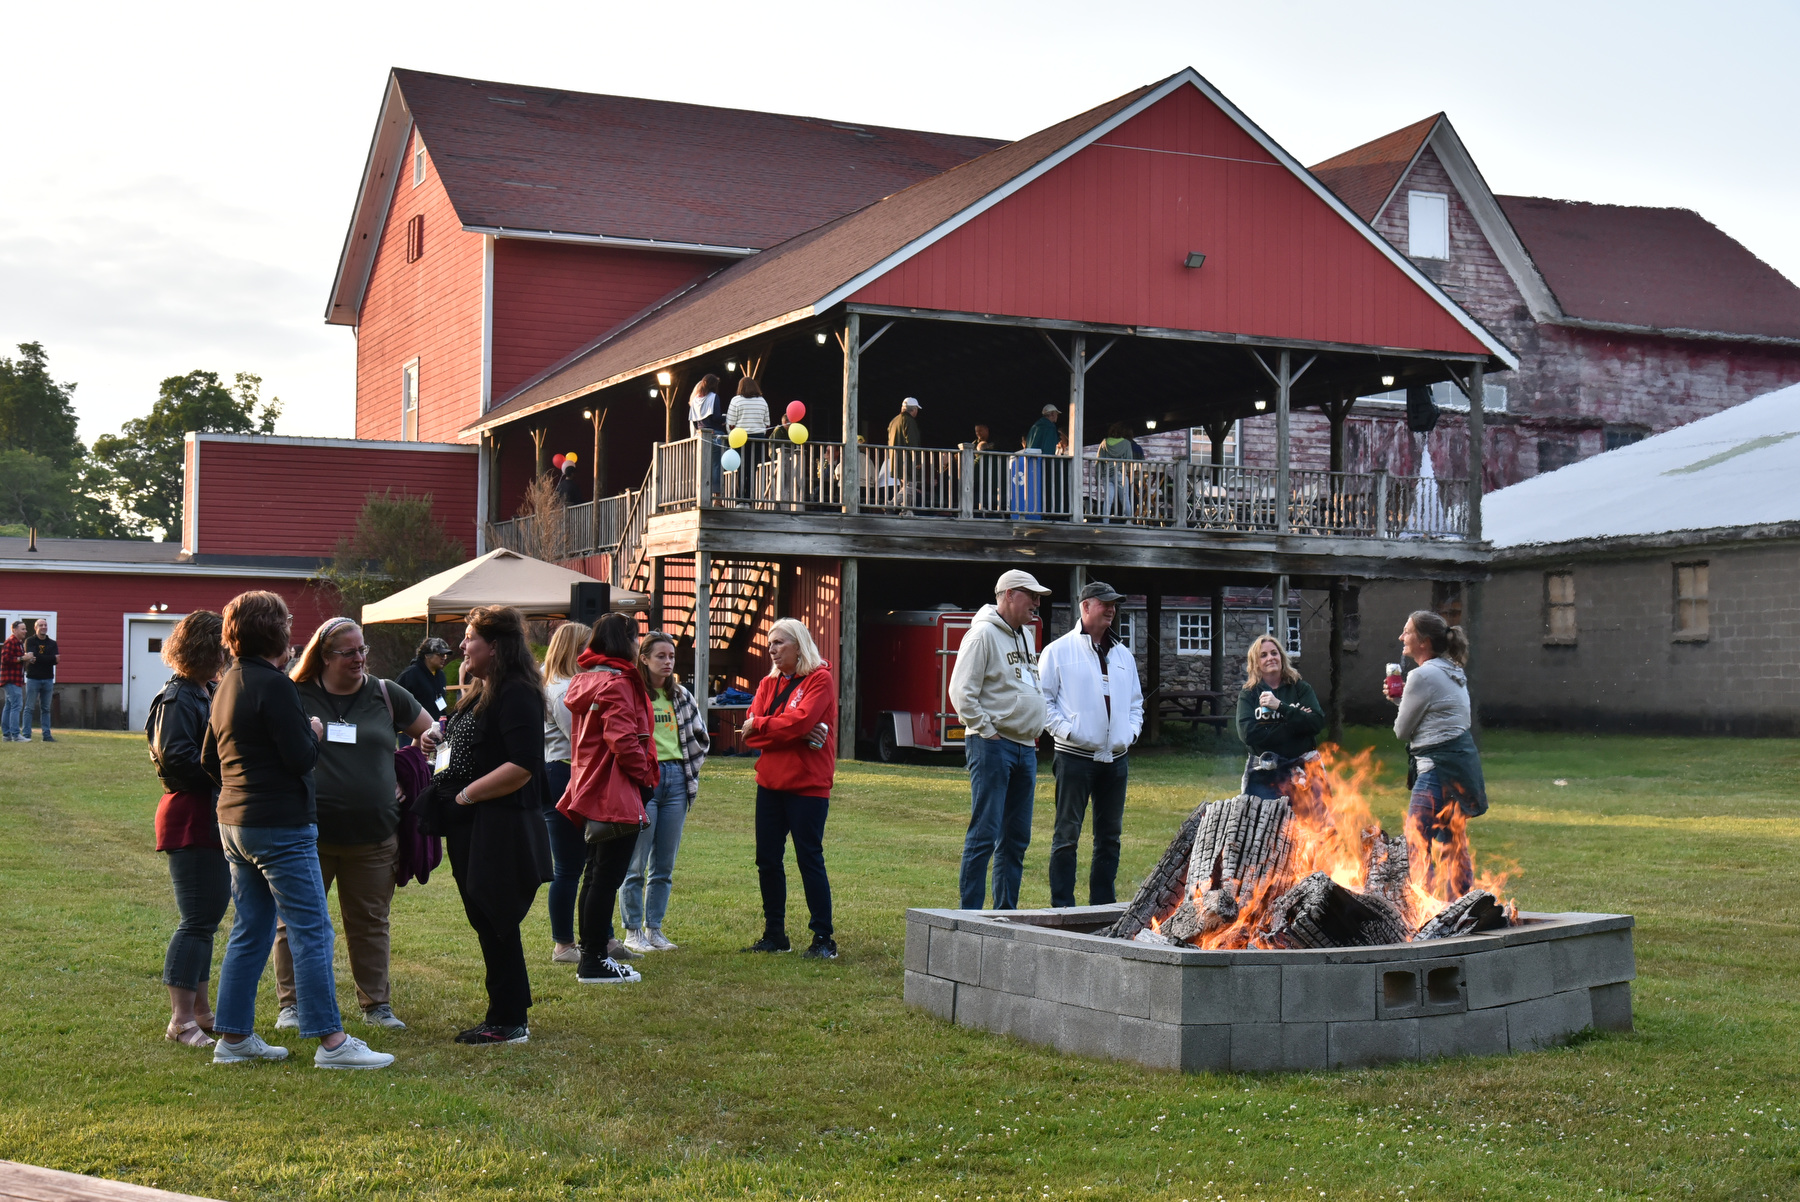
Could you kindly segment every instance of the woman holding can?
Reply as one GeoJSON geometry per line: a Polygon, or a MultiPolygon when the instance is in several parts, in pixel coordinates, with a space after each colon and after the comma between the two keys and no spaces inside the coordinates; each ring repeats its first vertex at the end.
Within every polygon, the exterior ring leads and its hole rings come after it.
{"type": "Polygon", "coordinates": [[[1243,785],[1245,793],[1264,798],[1283,797],[1282,785],[1289,785],[1303,759],[1316,750],[1317,737],[1325,725],[1325,715],[1313,688],[1302,678],[1277,638],[1266,634],[1253,640],[1246,654],[1246,679],[1237,705],[1236,722],[1237,734],[1249,749],[1243,785]]]}
{"type": "Polygon", "coordinates": [[[1451,626],[1436,612],[1424,610],[1411,613],[1399,637],[1405,654],[1418,665],[1406,678],[1398,699],[1386,688],[1383,694],[1399,706],[1393,732],[1408,747],[1410,802],[1405,825],[1412,863],[1424,862],[1426,890],[1442,900],[1453,900],[1467,893],[1473,882],[1472,859],[1467,841],[1456,836],[1465,819],[1486,813],[1487,801],[1479,754],[1474,742],[1466,669],[1469,644],[1461,626],[1451,626]]]}

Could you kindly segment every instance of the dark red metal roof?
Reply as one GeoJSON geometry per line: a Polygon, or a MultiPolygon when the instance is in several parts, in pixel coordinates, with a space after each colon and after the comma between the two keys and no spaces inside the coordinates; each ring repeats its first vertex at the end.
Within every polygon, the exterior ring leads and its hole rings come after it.
{"type": "Polygon", "coordinates": [[[995,140],[705,106],[505,84],[398,69],[393,72],[461,222],[467,225],[761,249],[780,242],[1003,145],[995,140]]]}
{"type": "Polygon", "coordinates": [[[1496,197],[1568,317],[1659,329],[1704,331],[1800,339],[1800,288],[1697,213],[1686,209],[1620,206],[1529,197],[1496,197]]]}
{"type": "Polygon", "coordinates": [[[1321,162],[1310,168],[1313,175],[1365,221],[1372,223],[1444,113],[1439,113],[1321,162]]]}

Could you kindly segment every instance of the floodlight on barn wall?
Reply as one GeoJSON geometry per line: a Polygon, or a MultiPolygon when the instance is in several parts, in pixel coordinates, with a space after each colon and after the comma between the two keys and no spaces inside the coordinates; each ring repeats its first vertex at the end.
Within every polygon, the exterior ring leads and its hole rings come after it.
{"type": "Polygon", "coordinates": [[[815,334],[815,342],[820,345],[824,345],[827,340],[827,334],[823,332],[819,332],[815,334]]]}
{"type": "Polygon", "coordinates": [[[663,387],[668,387],[672,385],[673,381],[673,377],[671,372],[665,370],[656,373],[656,380],[658,384],[663,387]]]}
{"type": "Polygon", "coordinates": [[[1184,262],[1185,267],[1192,269],[1198,269],[1202,266],[1206,258],[1206,253],[1197,251],[1191,251],[1186,254],[1184,262]]]}

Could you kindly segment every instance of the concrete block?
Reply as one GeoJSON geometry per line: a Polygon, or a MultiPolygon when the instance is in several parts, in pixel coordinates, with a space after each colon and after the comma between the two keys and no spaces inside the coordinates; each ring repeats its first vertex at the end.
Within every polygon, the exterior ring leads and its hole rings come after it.
{"type": "Polygon", "coordinates": [[[978,935],[935,926],[930,931],[927,970],[930,975],[973,985],[979,984],[982,939],[978,935]]]}
{"type": "Polygon", "coordinates": [[[1025,1004],[1013,1010],[1012,1019],[1014,1026],[1010,1033],[1015,1037],[1028,1042],[1044,1046],[1056,1046],[1060,1016],[1060,1004],[1043,998],[1024,999],[1025,1004]]]}
{"type": "Polygon", "coordinates": [[[1417,1059],[1419,1055],[1419,1020],[1413,1017],[1370,1021],[1337,1022],[1328,1024],[1328,1065],[1332,1068],[1364,1067],[1399,1060],[1417,1059]]]}
{"type": "Polygon", "coordinates": [[[1232,1022],[1231,994],[1232,968],[1197,965],[1154,965],[1157,971],[1150,974],[1148,980],[1148,1017],[1154,1020],[1184,1024],[1219,1024],[1232,1022]]]}
{"type": "Polygon", "coordinates": [[[1509,1049],[1508,1027],[1505,1009],[1492,1008],[1462,1013],[1423,1017],[1418,1020],[1419,1057],[1426,1059],[1441,1056],[1491,1055],[1505,1054],[1509,1049]]]}
{"type": "Polygon", "coordinates": [[[1589,991],[1593,1027],[1598,1030],[1630,1032],[1634,1029],[1631,1002],[1631,984],[1627,980],[1616,983],[1591,987],[1589,991]]]}
{"type": "Polygon", "coordinates": [[[1281,1018],[1284,1023],[1375,1020],[1377,973],[1374,964],[1326,965],[1287,965],[1281,969],[1281,1018]]]}
{"type": "Polygon", "coordinates": [[[1180,1067],[1184,1072],[1226,1072],[1231,1070],[1231,1026],[1223,1023],[1202,1025],[1191,1025],[1179,1027],[1181,1052],[1180,1067]]]}
{"type": "Polygon", "coordinates": [[[942,978],[908,971],[904,973],[903,990],[903,999],[906,1005],[921,1009],[941,1019],[952,1020],[955,1014],[956,983],[942,978]]]}
{"type": "Polygon", "coordinates": [[[999,996],[995,992],[970,985],[960,984],[956,987],[954,1001],[954,1020],[957,1025],[981,1030],[998,1031],[1000,1014],[994,1000],[999,996]]]}
{"type": "Polygon", "coordinates": [[[904,961],[905,971],[923,973],[928,971],[928,956],[930,925],[922,921],[909,917],[906,926],[906,935],[904,961]]]}
{"type": "Polygon", "coordinates": [[[1506,1007],[1509,1047],[1514,1052],[1537,1049],[1563,1043],[1576,1033],[1592,1025],[1592,1007],[1589,989],[1580,989],[1515,1003],[1506,1007]]]}
{"type": "Polygon", "coordinates": [[[1463,958],[1467,985],[1467,1004],[1470,1009],[1483,1009],[1547,996],[1555,992],[1552,944],[1536,943],[1502,948],[1463,958]]]}
{"type": "Polygon", "coordinates": [[[1129,1016],[1121,1016],[1118,1023],[1118,1039],[1119,1055],[1125,1059],[1154,1068],[1176,1070],[1182,1069],[1182,1030],[1178,1025],[1129,1016]]]}
{"type": "Polygon", "coordinates": [[[1229,1010],[1232,1023],[1262,1023],[1279,1022],[1282,1018],[1282,968],[1274,965],[1237,965],[1229,968],[1229,1010]]]}
{"type": "Polygon", "coordinates": [[[1066,1004],[1059,1004],[1056,1047],[1061,1052],[1101,1057],[1120,1057],[1120,1015],[1066,1004]]]}
{"type": "Polygon", "coordinates": [[[1581,936],[1551,943],[1555,991],[1560,992],[1580,988],[1635,980],[1635,960],[1630,929],[1581,936]]]}
{"type": "Polygon", "coordinates": [[[1091,962],[1077,970],[1085,983],[1079,1003],[1091,1008],[1139,1018],[1148,1018],[1150,978],[1155,970],[1171,970],[1172,966],[1135,961],[1104,954],[1078,953],[1078,957],[1091,962]]]}
{"type": "Polygon", "coordinates": [[[1282,1070],[1287,1071],[1316,1071],[1325,1068],[1328,1063],[1328,1023],[1285,1022],[1281,1024],[1282,1040],[1282,1070]]]}
{"type": "Polygon", "coordinates": [[[1328,1032],[1326,1023],[1267,1023],[1263,1024],[1233,1024],[1230,1028],[1229,1064],[1233,1072],[1308,1071],[1323,1069],[1327,1066],[1328,1032]]]}
{"type": "Polygon", "coordinates": [[[982,946],[980,984],[983,988],[1030,997],[1036,990],[1038,958],[1039,948],[1015,940],[983,939],[982,946]]]}
{"type": "Polygon", "coordinates": [[[1037,995],[1053,1001],[1077,1005],[1086,998],[1088,985],[1086,971],[1090,955],[1063,948],[1038,944],[1035,949],[1035,986],[1037,995]]]}

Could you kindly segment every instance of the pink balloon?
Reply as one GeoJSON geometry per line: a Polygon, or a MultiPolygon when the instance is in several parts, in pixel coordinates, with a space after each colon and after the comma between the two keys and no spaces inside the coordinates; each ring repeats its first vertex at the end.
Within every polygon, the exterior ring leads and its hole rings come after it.
{"type": "Polygon", "coordinates": [[[552,459],[553,466],[559,470],[564,466],[565,456],[561,454],[555,454],[552,459]]]}
{"type": "Polygon", "coordinates": [[[791,422],[799,422],[804,418],[806,410],[804,404],[796,399],[788,404],[785,411],[787,419],[791,422]]]}

